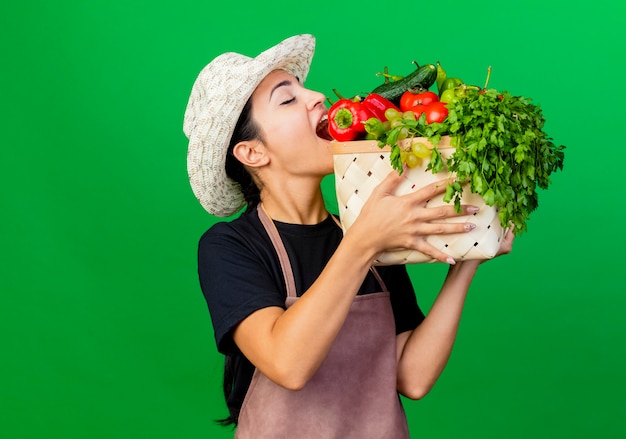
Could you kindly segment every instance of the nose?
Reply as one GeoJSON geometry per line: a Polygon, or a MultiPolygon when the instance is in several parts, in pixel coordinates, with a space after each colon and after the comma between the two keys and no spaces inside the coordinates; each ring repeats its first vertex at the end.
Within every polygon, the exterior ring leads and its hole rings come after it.
{"type": "Polygon", "coordinates": [[[324,106],[325,100],[326,102],[326,97],[323,93],[312,90],[308,90],[310,95],[307,100],[309,109],[314,109],[319,105],[324,106]]]}

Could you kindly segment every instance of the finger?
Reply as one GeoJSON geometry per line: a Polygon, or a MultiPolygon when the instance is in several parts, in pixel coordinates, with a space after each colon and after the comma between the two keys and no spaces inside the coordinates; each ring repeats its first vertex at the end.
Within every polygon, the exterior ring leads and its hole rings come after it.
{"type": "MultiPolygon", "coordinates": [[[[453,265],[456,263],[455,259],[451,256],[435,247],[427,242],[427,241],[423,239],[415,243],[415,245],[408,249],[411,250],[418,251],[431,258],[435,260],[453,265]]],[[[404,251],[408,248],[394,248],[386,249],[385,252],[389,252],[404,251]]]]}
{"type": "Polygon", "coordinates": [[[458,234],[470,232],[476,228],[476,224],[469,222],[463,222],[459,223],[453,222],[446,223],[428,222],[423,222],[415,225],[415,229],[413,231],[415,236],[441,235],[448,234],[458,234]]]}
{"type": "Polygon", "coordinates": [[[416,202],[421,204],[422,203],[432,199],[437,196],[442,194],[446,191],[446,187],[450,184],[454,182],[454,179],[446,178],[431,183],[420,188],[414,192],[406,195],[408,197],[412,198],[416,202]]]}
{"type": "Polygon", "coordinates": [[[436,260],[447,264],[454,265],[456,262],[454,258],[430,244],[424,239],[421,239],[416,246],[416,249],[422,253],[427,255],[436,260]]]}
{"type": "Polygon", "coordinates": [[[391,170],[385,177],[377,186],[373,189],[372,194],[378,194],[379,196],[390,195],[394,194],[395,190],[403,180],[405,178],[395,170],[391,170]]]}
{"type": "Polygon", "coordinates": [[[514,226],[511,222],[511,227],[505,229],[504,232],[503,237],[498,254],[499,255],[509,254],[512,250],[513,243],[515,236],[514,230],[514,226]]]}
{"type": "Polygon", "coordinates": [[[514,231],[515,229],[515,225],[511,222],[510,221],[510,226],[505,229],[504,232],[503,238],[506,239],[508,238],[511,242],[514,239],[515,235],[514,231]]]}
{"type": "Polygon", "coordinates": [[[511,248],[513,240],[514,240],[514,234],[510,231],[504,235],[502,242],[502,246],[504,247],[511,248]]]}
{"type": "Polygon", "coordinates": [[[470,216],[475,214],[480,210],[477,206],[469,205],[461,205],[460,211],[457,211],[454,205],[448,204],[432,207],[427,207],[419,209],[415,209],[414,213],[416,219],[431,221],[442,220],[449,218],[463,216],[470,216]]]}

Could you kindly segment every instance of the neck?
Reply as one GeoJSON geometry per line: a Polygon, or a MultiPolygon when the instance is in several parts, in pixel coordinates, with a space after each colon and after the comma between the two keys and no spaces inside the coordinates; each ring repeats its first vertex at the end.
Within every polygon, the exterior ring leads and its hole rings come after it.
{"type": "Polygon", "coordinates": [[[318,224],[328,217],[328,212],[326,208],[321,190],[319,187],[316,191],[309,193],[294,191],[282,191],[275,193],[269,190],[264,190],[261,194],[261,198],[265,211],[273,220],[293,224],[305,224],[307,225],[318,224]]]}

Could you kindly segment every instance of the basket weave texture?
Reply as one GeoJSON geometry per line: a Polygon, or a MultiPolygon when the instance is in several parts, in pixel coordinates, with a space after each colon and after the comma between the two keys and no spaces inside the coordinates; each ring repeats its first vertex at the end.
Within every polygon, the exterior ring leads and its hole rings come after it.
{"type": "MultiPolygon", "coordinates": [[[[394,172],[389,159],[390,147],[379,148],[377,141],[366,141],[332,142],[334,158],[335,186],[341,224],[345,233],[353,224],[373,190],[390,172],[394,172]]],[[[482,259],[492,259],[499,248],[504,232],[499,220],[497,208],[486,204],[481,196],[470,192],[469,185],[465,185],[461,203],[478,206],[480,210],[470,218],[466,216],[459,216],[446,219],[441,222],[464,222],[469,221],[477,225],[474,230],[458,234],[430,235],[425,238],[430,244],[457,260],[482,259]]],[[[404,179],[396,190],[395,195],[405,195],[433,182],[453,176],[446,168],[436,174],[426,169],[429,159],[423,159],[421,166],[406,169],[403,173],[404,179]]],[[[398,250],[384,253],[375,261],[375,265],[391,265],[436,262],[432,257],[418,251],[410,250],[398,250]]],[[[454,147],[450,146],[450,137],[442,137],[437,147],[444,161],[454,153],[454,147]]],[[[447,205],[442,196],[427,202],[428,207],[447,205]]],[[[409,142],[422,142],[433,148],[426,138],[412,138],[399,146],[404,147],[409,142]]]]}

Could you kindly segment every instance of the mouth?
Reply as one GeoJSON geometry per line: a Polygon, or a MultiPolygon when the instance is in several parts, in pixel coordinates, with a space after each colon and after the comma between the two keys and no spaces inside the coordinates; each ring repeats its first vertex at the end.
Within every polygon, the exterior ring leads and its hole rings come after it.
{"type": "Polygon", "coordinates": [[[329,126],[328,119],[327,115],[324,115],[321,119],[317,126],[316,131],[317,136],[325,140],[331,141],[334,140],[330,134],[328,128],[329,126]]]}

